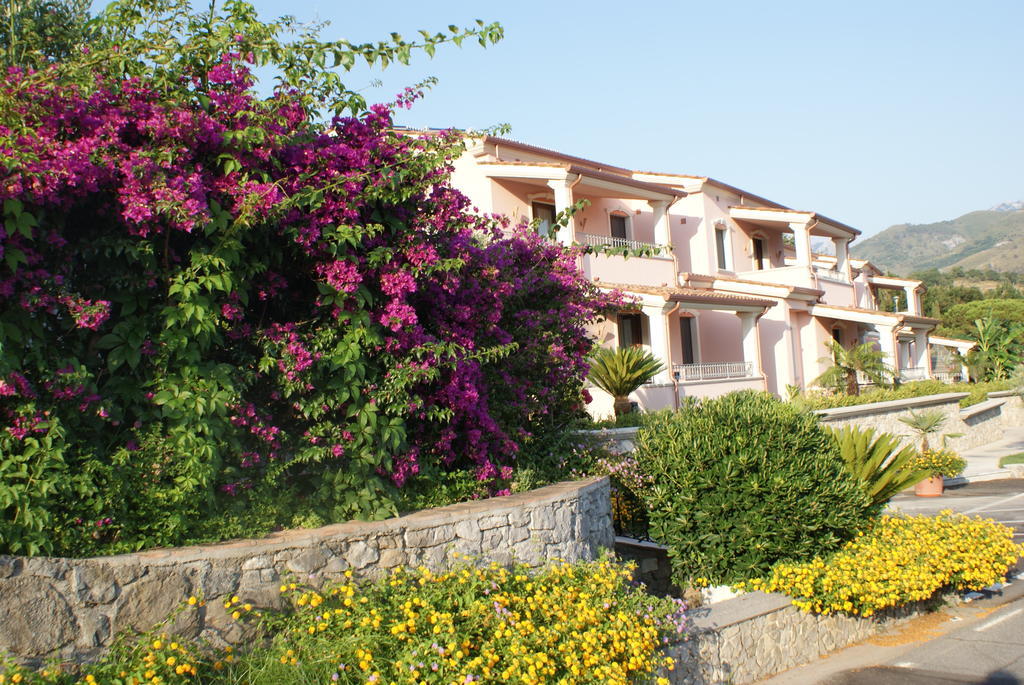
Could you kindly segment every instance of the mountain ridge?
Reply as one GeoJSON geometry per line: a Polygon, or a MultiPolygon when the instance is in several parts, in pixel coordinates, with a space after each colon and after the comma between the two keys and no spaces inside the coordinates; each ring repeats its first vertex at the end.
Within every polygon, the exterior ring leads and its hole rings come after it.
{"type": "Polygon", "coordinates": [[[852,253],[855,258],[866,259],[885,271],[905,275],[915,271],[961,267],[965,269],[989,269],[1005,272],[1024,272],[1024,201],[1002,203],[990,209],[970,212],[954,219],[924,224],[896,224],[852,247],[852,253]]]}

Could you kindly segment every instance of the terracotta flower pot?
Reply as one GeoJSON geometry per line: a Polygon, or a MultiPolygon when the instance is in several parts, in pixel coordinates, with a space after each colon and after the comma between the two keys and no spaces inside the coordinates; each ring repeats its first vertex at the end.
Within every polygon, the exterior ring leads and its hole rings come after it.
{"type": "Polygon", "coordinates": [[[915,494],[920,497],[937,497],[943,495],[944,485],[944,479],[940,476],[936,476],[921,481],[915,485],[915,494]]]}

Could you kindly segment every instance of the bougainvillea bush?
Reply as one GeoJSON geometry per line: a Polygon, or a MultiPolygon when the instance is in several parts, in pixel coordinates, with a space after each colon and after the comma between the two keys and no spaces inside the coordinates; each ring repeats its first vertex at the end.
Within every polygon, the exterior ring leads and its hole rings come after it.
{"type": "Polygon", "coordinates": [[[283,25],[259,23],[249,5],[231,2],[224,13],[194,17],[176,0],[115,3],[104,17],[107,37],[76,63],[39,71],[12,69],[0,85],[0,194],[5,222],[0,234],[0,553],[112,551],[257,532],[258,527],[391,515],[418,489],[461,474],[481,494],[501,494],[539,426],[556,426],[580,404],[588,341],[584,327],[607,303],[576,271],[574,254],[538,236],[477,215],[447,182],[448,164],[460,150],[456,134],[414,137],[392,130],[392,111],[417,97],[413,88],[392,105],[365,107],[321,65],[361,56],[373,64],[406,59],[410,49],[475,35],[483,44],[501,35],[494,26],[373,46],[317,42],[306,33],[289,45],[275,38],[283,25]],[[281,79],[270,97],[257,95],[253,68],[276,65],[281,79]]]}

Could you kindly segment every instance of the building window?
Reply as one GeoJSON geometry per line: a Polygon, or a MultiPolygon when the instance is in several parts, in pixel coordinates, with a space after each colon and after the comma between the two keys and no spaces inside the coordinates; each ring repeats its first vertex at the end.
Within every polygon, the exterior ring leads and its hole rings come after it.
{"type": "Polygon", "coordinates": [[[766,250],[764,238],[754,237],[752,240],[753,248],[754,268],[757,270],[764,270],[770,268],[770,263],[766,258],[766,250]]]}
{"type": "Polygon", "coordinates": [[[628,217],[621,214],[610,214],[610,233],[613,238],[617,238],[625,240],[629,239],[628,230],[628,217]]]}
{"type": "Polygon", "coordinates": [[[716,228],[715,232],[717,259],[717,265],[719,270],[729,270],[728,249],[728,233],[726,228],[716,228]]]}
{"type": "Polygon", "coordinates": [[[833,340],[840,345],[842,345],[842,329],[839,327],[834,327],[831,332],[833,340]]]}
{"type": "Polygon", "coordinates": [[[642,315],[638,313],[631,314],[620,314],[618,317],[618,339],[620,348],[639,346],[643,344],[642,321],[642,315]]]}
{"type": "Polygon", "coordinates": [[[683,361],[684,364],[691,364],[695,363],[696,355],[696,348],[695,341],[696,337],[695,324],[695,318],[690,316],[680,318],[681,345],[683,361]]]}
{"type": "Polygon", "coordinates": [[[547,237],[551,236],[555,220],[556,212],[555,206],[549,204],[534,202],[532,205],[532,210],[533,220],[538,222],[537,232],[541,235],[547,237]]]}

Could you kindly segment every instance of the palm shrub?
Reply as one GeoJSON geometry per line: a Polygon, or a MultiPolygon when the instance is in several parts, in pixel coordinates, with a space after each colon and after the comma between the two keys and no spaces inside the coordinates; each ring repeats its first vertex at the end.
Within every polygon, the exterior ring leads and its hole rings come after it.
{"type": "Polygon", "coordinates": [[[614,410],[617,417],[629,413],[631,407],[628,396],[651,379],[664,368],[662,363],[651,353],[639,347],[627,347],[618,349],[598,348],[592,353],[590,370],[588,378],[594,385],[613,396],[614,400],[614,410]]]}
{"type": "Polygon", "coordinates": [[[864,375],[877,386],[886,387],[892,384],[893,373],[885,363],[885,353],[875,349],[871,343],[864,343],[848,349],[833,340],[826,344],[831,355],[820,360],[829,362],[833,365],[814,380],[813,384],[829,388],[852,395],[859,395],[858,372],[864,375]]]}
{"type": "Polygon", "coordinates": [[[937,433],[945,423],[946,419],[946,415],[940,410],[929,410],[918,412],[911,411],[909,417],[900,417],[899,421],[905,424],[916,434],[920,441],[920,451],[925,452],[929,450],[928,436],[937,433]]]}
{"type": "Polygon", "coordinates": [[[925,479],[928,474],[913,467],[913,461],[917,454],[915,447],[903,445],[898,436],[888,433],[876,434],[875,429],[848,426],[838,430],[833,430],[833,436],[848,472],[856,478],[875,509],[880,510],[891,497],[925,479]]]}
{"type": "Polygon", "coordinates": [[[764,393],[746,391],[700,402],[689,399],[680,411],[651,414],[637,436],[636,455],[649,483],[642,493],[648,512],[651,537],[668,546],[675,581],[681,585],[704,579],[712,583],[731,583],[764,574],[776,561],[809,559],[837,548],[872,516],[873,506],[858,482],[845,468],[834,439],[813,415],[809,415],[764,393]]]}

